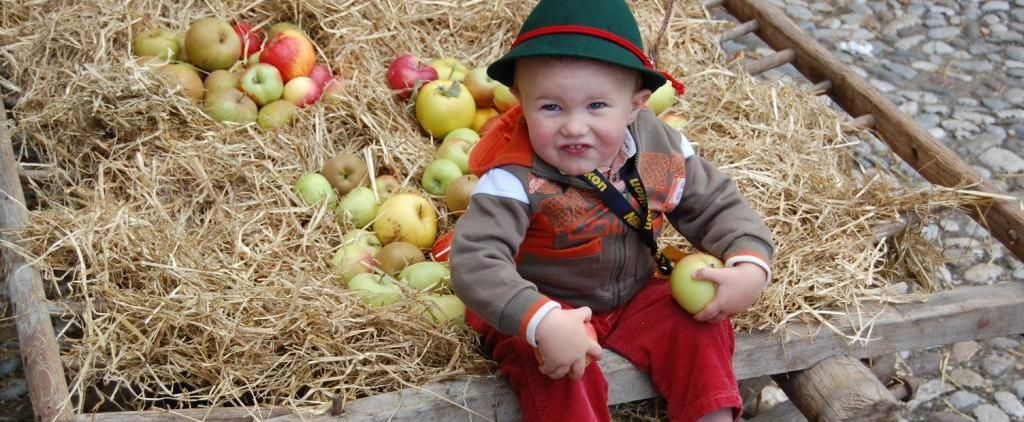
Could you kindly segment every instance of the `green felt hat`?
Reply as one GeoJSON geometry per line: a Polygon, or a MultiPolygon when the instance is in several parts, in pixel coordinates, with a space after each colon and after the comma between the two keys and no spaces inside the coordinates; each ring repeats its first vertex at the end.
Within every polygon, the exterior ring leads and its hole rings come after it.
{"type": "Polygon", "coordinates": [[[541,56],[568,56],[592,59],[624,67],[639,72],[643,81],[643,87],[652,91],[664,85],[667,75],[681,94],[683,85],[668,75],[655,70],[644,52],[641,34],[633,14],[623,0],[540,0],[525,21],[513,46],[506,54],[488,67],[488,75],[511,88],[514,79],[515,63],[518,58],[541,56]]]}

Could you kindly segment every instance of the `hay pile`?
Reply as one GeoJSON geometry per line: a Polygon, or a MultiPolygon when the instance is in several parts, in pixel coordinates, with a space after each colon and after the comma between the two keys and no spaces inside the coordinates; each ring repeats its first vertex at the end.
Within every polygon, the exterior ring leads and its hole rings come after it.
{"type": "MultiPolygon", "coordinates": [[[[483,65],[501,55],[534,2],[523,1],[325,1],[125,2],[100,0],[33,2],[1,0],[0,81],[6,91],[19,90],[13,134],[26,168],[50,174],[25,186],[39,202],[23,235],[31,242],[25,254],[36,259],[48,284],[71,286],[65,299],[81,304],[80,335],[62,335],[77,411],[90,411],[107,402],[132,410],[158,403],[187,406],[257,403],[302,407],[326,406],[334,396],[350,399],[465,374],[482,374],[489,368],[469,330],[456,324],[438,329],[404,312],[414,300],[411,296],[396,310],[368,310],[336,281],[326,264],[347,228],[339,226],[324,209],[301,207],[290,190],[291,182],[338,152],[369,153],[377,170],[395,173],[413,189],[434,148],[419,130],[409,110],[394,100],[382,76],[391,58],[405,51],[424,57],[453,56],[470,65],[483,65]],[[128,55],[132,35],[156,23],[183,31],[192,20],[209,15],[254,21],[264,26],[290,20],[305,28],[334,69],[352,72],[339,102],[306,109],[291,127],[270,134],[256,127],[214,123],[183,96],[171,93],[128,55]]],[[[909,191],[881,173],[857,179],[839,115],[804,90],[760,82],[727,69],[715,39],[726,23],[709,19],[696,1],[679,2],[659,50],[661,67],[682,76],[689,90],[676,109],[690,121],[685,131],[705,155],[732,175],[773,230],[778,246],[774,282],[757,308],[737,319],[738,328],[777,328],[788,320],[824,318],[829,311],[850,312],[864,301],[876,299],[888,284],[912,277],[927,290],[934,288],[925,270],[938,266],[937,255],[910,229],[892,241],[877,242],[870,228],[938,203],[953,204],[953,196],[909,191]]],[[[647,41],[654,40],[664,12],[660,1],[631,1],[647,41]]],[[[442,210],[444,229],[454,223],[442,210]]],[[[670,235],[662,243],[683,242],[670,235]]]]}

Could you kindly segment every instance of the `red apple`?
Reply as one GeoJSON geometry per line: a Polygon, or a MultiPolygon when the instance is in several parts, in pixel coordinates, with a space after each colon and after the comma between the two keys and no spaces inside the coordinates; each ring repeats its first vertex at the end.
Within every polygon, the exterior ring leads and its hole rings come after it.
{"type": "Polygon", "coordinates": [[[330,104],[339,102],[344,90],[344,81],[340,75],[339,76],[335,76],[325,82],[321,95],[321,100],[330,104]]]}
{"type": "Polygon", "coordinates": [[[291,102],[300,107],[305,107],[314,103],[318,100],[321,94],[321,90],[313,80],[306,76],[299,76],[290,80],[285,84],[282,98],[291,102]]]}
{"type": "Polygon", "coordinates": [[[316,64],[310,72],[309,77],[323,90],[328,82],[333,78],[330,68],[323,64],[316,64]]]}
{"type": "Polygon", "coordinates": [[[438,75],[435,68],[409,53],[405,53],[400,55],[392,61],[387,72],[387,83],[390,88],[397,91],[398,96],[404,100],[409,98],[418,87],[430,81],[438,79],[438,75]]]}
{"type": "Polygon", "coordinates": [[[316,62],[315,48],[310,40],[300,31],[291,28],[282,30],[274,35],[260,52],[259,58],[260,62],[274,65],[280,71],[283,80],[287,82],[294,78],[302,76],[309,76],[316,62]]]}
{"type": "Polygon", "coordinates": [[[234,31],[238,36],[242,46],[242,55],[245,57],[255,53],[261,49],[264,38],[263,30],[253,27],[252,23],[241,21],[232,26],[234,31]]]}
{"type": "Polygon", "coordinates": [[[470,91],[478,108],[483,109],[492,107],[494,103],[493,100],[494,91],[501,83],[489,77],[486,71],[486,67],[478,67],[471,70],[465,78],[463,82],[470,91]]]}

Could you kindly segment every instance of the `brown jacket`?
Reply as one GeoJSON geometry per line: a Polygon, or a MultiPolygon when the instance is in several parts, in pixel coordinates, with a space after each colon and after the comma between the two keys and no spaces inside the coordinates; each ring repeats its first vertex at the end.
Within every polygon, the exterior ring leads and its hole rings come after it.
{"type": "MultiPolygon", "coordinates": [[[[651,252],[638,233],[627,226],[604,205],[596,189],[577,178],[564,175],[538,157],[530,148],[527,129],[519,108],[507,112],[471,152],[471,171],[482,176],[466,213],[457,221],[450,260],[454,291],[470,309],[500,331],[524,336],[537,311],[553,298],[578,306],[587,306],[600,313],[626,304],[655,273],[651,252]]],[[[727,265],[743,262],[754,262],[768,270],[773,248],[770,234],[758,215],[746,203],[731,180],[695,154],[678,132],[663,124],[653,113],[644,109],[629,130],[636,147],[638,169],[655,216],[654,231],[659,234],[666,220],[694,245],[726,260],[727,265]]],[[[636,209],[637,204],[630,195],[625,195],[636,209]]]]}

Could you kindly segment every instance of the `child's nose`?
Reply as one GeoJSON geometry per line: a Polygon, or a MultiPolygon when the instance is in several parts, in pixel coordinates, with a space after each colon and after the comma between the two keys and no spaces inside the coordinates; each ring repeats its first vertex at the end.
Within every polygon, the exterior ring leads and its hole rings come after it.
{"type": "Polygon", "coordinates": [[[581,118],[569,116],[561,127],[561,134],[565,137],[576,137],[584,135],[587,130],[587,126],[581,118]]]}

